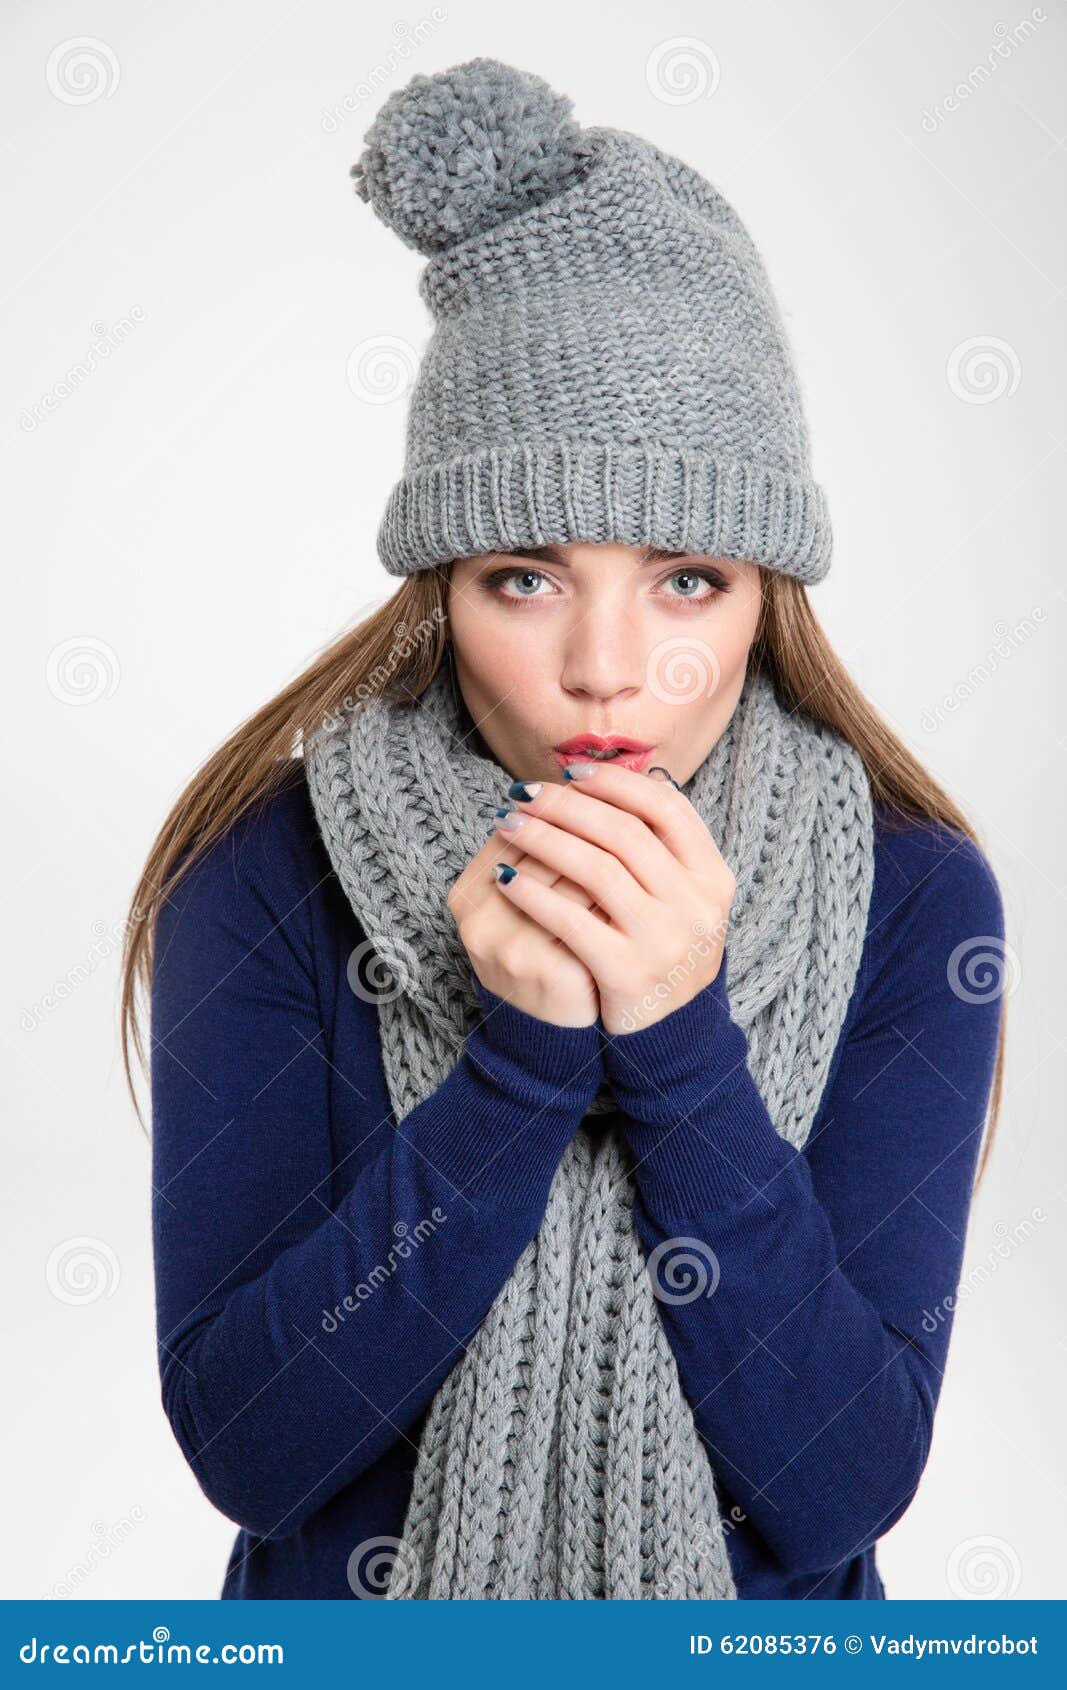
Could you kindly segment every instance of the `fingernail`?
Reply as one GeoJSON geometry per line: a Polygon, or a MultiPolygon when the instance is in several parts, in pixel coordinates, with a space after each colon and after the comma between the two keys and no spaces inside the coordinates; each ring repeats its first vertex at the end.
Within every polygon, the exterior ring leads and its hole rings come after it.
{"type": "Polygon", "coordinates": [[[527,818],[521,813],[513,809],[505,808],[500,808],[495,811],[496,823],[497,828],[506,831],[513,831],[525,822],[527,818]]]}
{"type": "Polygon", "coordinates": [[[681,790],[680,784],[674,780],[669,771],[664,766],[652,766],[646,772],[647,776],[668,781],[677,789],[681,790]]]}
{"type": "Polygon", "coordinates": [[[532,799],[541,791],[543,783],[538,781],[532,782],[515,781],[508,787],[508,796],[521,801],[532,799]]]}
{"type": "Polygon", "coordinates": [[[565,779],[570,780],[584,779],[593,775],[598,767],[597,763],[592,761],[575,761],[564,766],[563,773],[565,779]]]}
{"type": "Polygon", "coordinates": [[[514,866],[502,863],[497,863],[493,865],[493,873],[496,880],[506,884],[515,877],[517,870],[514,866]]]}

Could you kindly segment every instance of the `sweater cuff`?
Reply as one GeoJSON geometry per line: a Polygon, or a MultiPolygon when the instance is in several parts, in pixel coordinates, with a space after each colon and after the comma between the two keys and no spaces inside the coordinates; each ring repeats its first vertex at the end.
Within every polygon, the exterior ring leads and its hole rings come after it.
{"type": "Polygon", "coordinates": [[[603,1077],[600,1049],[600,1029],[598,1021],[579,1027],[562,1026],[533,1016],[489,989],[475,975],[474,979],[483,1015],[466,1043],[478,1035],[499,1060],[518,1066],[524,1076],[547,1083],[595,1092],[603,1077]]]}
{"type": "Polygon", "coordinates": [[[781,1193],[783,1174],[796,1173],[800,1154],[777,1133],[747,1063],[747,1038],[730,1016],[724,964],[717,977],[694,998],[653,1025],[634,1033],[605,1037],[605,1064],[623,1119],[623,1128],[635,1158],[635,1178],[645,1207],[660,1218],[691,1216],[752,1201],[775,1182],[772,1201],[781,1193]]]}
{"type": "Polygon", "coordinates": [[[428,1107],[417,1136],[417,1147],[427,1160],[469,1199],[509,1209],[542,1207],[563,1153],[604,1079],[598,1024],[572,1028],[545,1022],[522,1010],[476,982],[483,1015],[467,1036],[461,1058],[446,1084],[449,1095],[438,1110],[428,1107]]]}
{"type": "Polygon", "coordinates": [[[677,1120],[680,1095],[691,1102],[711,1096],[727,1086],[747,1057],[747,1040],[730,1015],[724,960],[717,976],[687,1003],[648,1026],[632,1032],[611,1035],[602,1029],[605,1065],[618,1105],[636,1121],[656,1124],[677,1120]]]}

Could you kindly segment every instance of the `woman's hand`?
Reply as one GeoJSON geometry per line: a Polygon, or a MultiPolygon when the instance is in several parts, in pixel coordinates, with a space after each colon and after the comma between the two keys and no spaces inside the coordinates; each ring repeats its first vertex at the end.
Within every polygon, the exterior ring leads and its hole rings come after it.
{"type": "Polygon", "coordinates": [[[510,881],[493,883],[493,894],[563,942],[595,979],[604,1030],[613,1035],[653,1024],[694,997],[719,974],[736,880],[705,824],[679,788],[633,771],[599,762],[585,778],[541,785],[532,800],[515,800],[521,820],[514,830],[499,830],[495,838],[522,856],[522,867],[510,881]],[[544,869],[563,876],[590,897],[592,907],[577,907],[545,879],[544,869]]]}
{"type": "MultiPolygon", "coordinates": [[[[513,902],[498,897],[492,871],[494,862],[518,863],[523,855],[495,831],[458,877],[446,900],[477,977],[485,987],[538,1019],[564,1026],[589,1026],[598,1019],[599,1003],[596,984],[589,970],[565,944],[566,921],[561,919],[561,937],[548,931],[513,902]]],[[[559,919],[579,908],[600,925],[599,917],[589,914],[593,898],[550,866],[531,860],[524,866],[523,875],[552,896],[559,919]]]]}

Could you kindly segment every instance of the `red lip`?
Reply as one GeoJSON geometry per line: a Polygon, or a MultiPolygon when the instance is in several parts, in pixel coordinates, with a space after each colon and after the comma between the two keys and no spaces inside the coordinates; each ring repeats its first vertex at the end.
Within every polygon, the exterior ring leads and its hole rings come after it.
{"type": "Polygon", "coordinates": [[[559,743],[553,750],[553,755],[562,768],[569,763],[589,755],[590,751],[605,751],[615,748],[619,754],[607,760],[611,766],[621,766],[643,772],[653,754],[655,747],[639,740],[620,735],[601,736],[594,733],[585,733],[559,743]]]}
{"type": "Polygon", "coordinates": [[[594,733],[585,733],[559,743],[555,746],[555,750],[576,755],[592,750],[605,751],[614,748],[631,752],[640,752],[654,749],[648,743],[621,735],[601,736],[594,733]]]}

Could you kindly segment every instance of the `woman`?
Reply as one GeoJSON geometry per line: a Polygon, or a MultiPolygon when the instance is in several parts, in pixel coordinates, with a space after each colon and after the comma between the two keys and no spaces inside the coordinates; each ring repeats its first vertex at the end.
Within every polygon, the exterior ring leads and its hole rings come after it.
{"type": "Polygon", "coordinates": [[[758,254],[735,214],[695,171],[624,131],[582,129],[541,79],[483,58],[413,82],[386,101],[353,174],[381,219],[429,259],[419,285],[437,320],[412,399],[406,472],[389,499],[378,550],[400,589],[228,740],[187,787],[154,846],[135,896],[123,1005],[136,1042],[135,986],[150,981],[159,1347],[164,1407],[207,1497],[241,1527],[223,1586],[225,1597],[881,1598],[874,1546],[914,1496],[929,1449],[986,1110],[1001,1088],[1001,997],[971,982],[973,959],[1004,944],[1000,891],[969,823],[861,697],[818,627],[805,591],[830,568],[830,534],[784,334],[758,254]]]}

